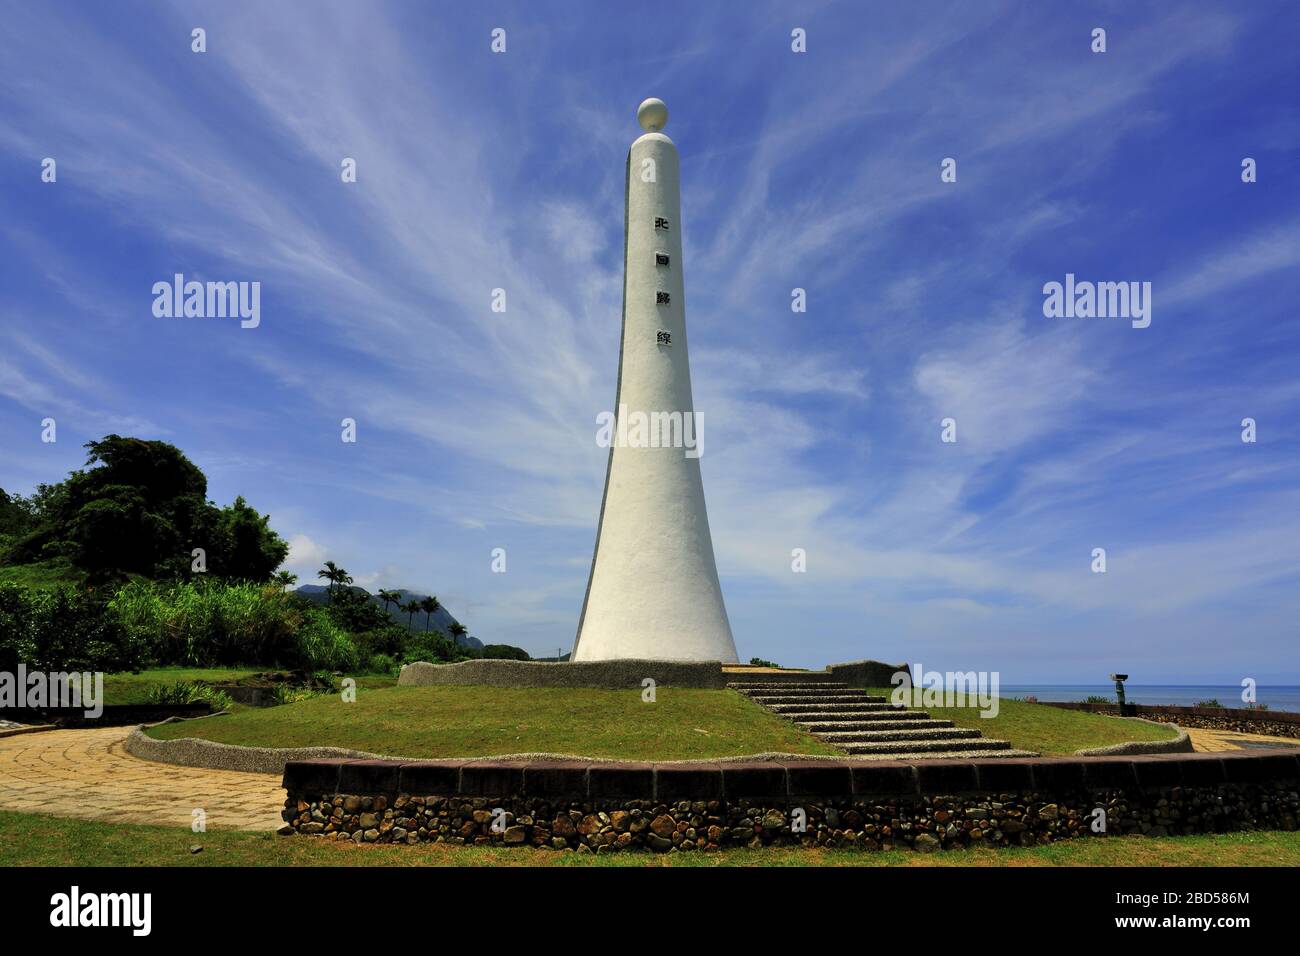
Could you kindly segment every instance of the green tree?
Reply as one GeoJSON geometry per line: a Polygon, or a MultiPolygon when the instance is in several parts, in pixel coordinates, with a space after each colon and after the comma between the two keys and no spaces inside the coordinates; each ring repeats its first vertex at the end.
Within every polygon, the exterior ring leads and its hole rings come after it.
{"type": "Polygon", "coordinates": [[[20,536],[34,531],[38,523],[34,505],[31,500],[20,495],[11,496],[0,488],[0,535],[20,536]]]}
{"type": "Polygon", "coordinates": [[[467,630],[463,625],[458,622],[453,622],[448,629],[455,643],[459,646],[461,638],[467,634],[467,630]]]}
{"type": "Polygon", "coordinates": [[[101,440],[88,442],[86,466],[57,485],[42,485],[21,507],[28,515],[27,530],[12,543],[3,559],[10,565],[57,559],[68,559],[93,581],[119,579],[133,575],[162,579],[189,575],[192,551],[198,547],[206,553],[208,573],[213,577],[267,581],[287,555],[288,546],[269,526],[269,520],[239,498],[226,509],[207,501],[207,481],[202,471],[172,444],[110,434],[101,440]]]}
{"type": "Polygon", "coordinates": [[[441,606],[439,600],[434,596],[430,596],[423,598],[420,602],[420,610],[426,614],[426,623],[425,632],[429,632],[432,614],[437,612],[441,606]]]}
{"type": "Polygon", "coordinates": [[[333,601],[337,586],[351,583],[353,579],[346,570],[338,566],[331,560],[327,560],[318,572],[317,577],[326,579],[329,583],[327,589],[331,601],[333,601]]]}
{"type": "Polygon", "coordinates": [[[413,614],[422,610],[421,601],[411,600],[400,606],[400,609],[408,613],[408,631],[413,629],[413,614]]]}
{"type": "Polygon", "coordinates": [[[330,618],[340,627],[350,633],[357,634],[381,628],[390,623],[387,613],[372,600],[370,595],[362,589],[336,588],[327,608],[330,618]]]}
{"type": "Polygon", "coordinates": [[[93,577],[109,578],[130,574],[149,576],[176,574],[188,565],[187,557],[193,547],[203,547],[211,553],[216,551],[206,539],[204,525],[215,523],[214,516],[206,512],[206,476],[171,443],[128,438],[113,434],[87,444],[87,469],[71,473],[52,532],[54,537],[62,537],[65,554],[93,577]]]}
{"type": "Polygon", "coordinates": [[[282,588],[286,589],[298,581],[298,575],[282,570],[277,572],[274,578],[275,582],[282,588]]]}
{"type": "Polygon", "coordinates": [[[376,595],[383,603],[385,612],[388,612],[390,604],[400,604],[402,597],[401,592],[397,590],[391,590],[379,589],[376,595]]]}
{"type": "Polygon", "coordinates": [[[230,506],[208,513],[210,519],[207,544],[208,573],[229,580],[268,581],[287,556],[288,546],[269,526],[269,515],[261,515],[240,496],[230,506]]]}

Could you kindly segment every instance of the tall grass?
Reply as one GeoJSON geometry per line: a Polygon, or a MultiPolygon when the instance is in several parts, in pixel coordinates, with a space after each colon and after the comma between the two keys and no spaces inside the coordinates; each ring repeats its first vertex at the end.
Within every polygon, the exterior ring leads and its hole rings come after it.
{"type": "Polygon", "coordinates": [[[349,636],[330,621],[322,610],[301,608],[277,585],[248,583],[186,582],[167,584],[131,583],[121,588],[109,605],[128,631],[144,640],[153,648],[158,663],[203,667],[215,667],[247,664],[336,669],[355,667],[357,654],[349,636]]]}
{"type": "Polygon", "coordinates": [[[276,585],[211,581],[159,583],[140,580],[128,583],[110,596],[79,586],[62,585],[38,589],[0,583],[0,670],[13,670],[20,661],[31,667],[109,671],[136,670],[146,666],[174,665],[191,667],[272,666],[312,670],[352,670],[364,663],[351,636],[334,622],[325,609],[302,605],[276,585]]]}
{"type": "Polygon", "coordinates": [[[234,702],[228,693],[198,682],[186,681],[179,681],[171,685],[159,684],[150,688],[145,703],[157,705],[186,704],[206,701],[214,712],[229,709],[234,702]]]}

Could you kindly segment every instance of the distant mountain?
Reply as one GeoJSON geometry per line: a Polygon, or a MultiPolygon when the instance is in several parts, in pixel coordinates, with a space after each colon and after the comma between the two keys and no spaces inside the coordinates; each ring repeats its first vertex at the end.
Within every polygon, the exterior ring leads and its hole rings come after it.
{"type": "MultiPolygon", "coordinates": [[[[323,605],[328,603],[328,585],[306,584],[294,589],[294,593],[313,603],[323,605]]],[[[439,630],[450,639],[450,626],[458,621],[445,607],[441,607],[432,615],[431,630],[439,630]]],[[[396,623],[403,626],[408,626],[410,619],[409,615],[390,604],[388,609],[389,617],[396,623]]],[[[396,589],[401,595],[401,603],[421,600],[429,595],[404,589],[396,589]]],[[[356,585],[348,585],[349,590],[367,596],[370,601],[378,606],[383,607],[383,602],[375,595],[356,585]]],[[[458,641],[459,645],[481,650],[484,646],[481,640],[467,635],[458,641]]],[[[421,612],[417,612],[414,617],[414,623],[410,629],[416,633],[424,632],[425,615],[421,612]]]]}

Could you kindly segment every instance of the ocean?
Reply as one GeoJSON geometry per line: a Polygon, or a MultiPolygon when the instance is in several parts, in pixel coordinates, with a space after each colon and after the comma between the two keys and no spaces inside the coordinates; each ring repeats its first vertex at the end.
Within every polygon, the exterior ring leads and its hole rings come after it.
{"type": "MultiPolygon", "coordinates": [[[[1201,701],[1214,699],[1227,708],[1240,708],[1245,706],[1241,700],[1242,688],[1237,685],[1146,685],[1125,683],[1126,700],[1131,703],[1153,705],[1159,704],[1191,706],[1201,701]]],[[[1094,685],[1021,685],[1003,684],[998,689],[1001,697],[1020,697],[1033,696],[1042,701],[1082,701],[1091,695],[1103,696],[1113,701],[1115,697],[1114,683],[1094,685]]],[[[1272,711],[1300,712],[1300,686],[1289,685],[1261,686],[1256,688],[1257,701],[1272,711]]]]}

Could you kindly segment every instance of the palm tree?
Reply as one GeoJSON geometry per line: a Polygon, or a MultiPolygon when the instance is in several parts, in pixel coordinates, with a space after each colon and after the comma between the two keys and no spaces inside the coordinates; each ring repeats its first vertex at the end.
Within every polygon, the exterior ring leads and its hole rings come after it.
{"type": "Polygon", "coordinates": [[[427,633],[430,626],[432,614],[437,612],[441,606],[439,600],[434,596],[429,596],[424,598],[420,602],[420,610],[426,613],[426,625],[425,632],[427,633]]]}
{"type": "Polygon", "coordinates": [[[337,578],[338,568],[332,561],[327,561],[324,566],[317,572],[317,577],[327,579],[327,592],[332,595],[333,584],[337,578]]]}
{"type": "Polygon", "coordinates": [[[413,629],[413,616],[415,612],[422,610],[420,601],[411,600],[399,606],[401,610],[408,612],[408,630],[413,629]]]}
{"type": "Polygon", "coordinates": [[[401,592],[396,590],[391,590],[379,589],[376,596],[383,602],[386,613],[388,612],[390,603],[400,605],[402,597],[401,592]]]}
{"type": "Polygon", "coordinates": [[[280,586],[285,589],[297,582],[298,576],[290,572],[282,570],[276,573],[273,580],[280,586]]]}
{"type": "Polygon", "coordinates": [[[467,630],[463,625],[458,622],[454,622],[448,629],[453,638],[454,643],[459,645],[461,637],[467,635],[467,630]]]}
{"type": "Polygon", "coordinates": [[[337,585],[351,583],[353,579],[346,570],[338,566],[332,561],[326,561],[323,568],[318,573],[318,578],[326,578],[330,583],[327,589],[332,601],[337,585]]]}

